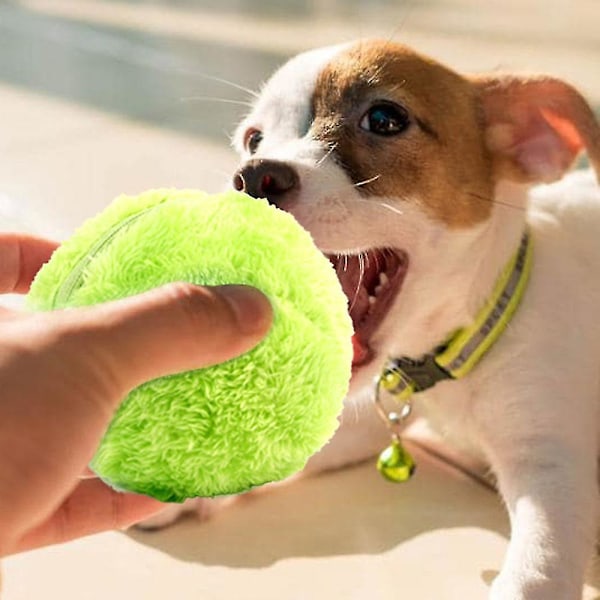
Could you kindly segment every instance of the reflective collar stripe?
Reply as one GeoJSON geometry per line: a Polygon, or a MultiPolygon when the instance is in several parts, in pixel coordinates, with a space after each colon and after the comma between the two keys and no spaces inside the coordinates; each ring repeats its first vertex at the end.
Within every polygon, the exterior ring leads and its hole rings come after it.
{"type": "Polygon", "coordinates": [[[532,259],[532,245],[530,233],[527,229],[523,234],[519,248],[505,268],[497,281],[492,294],[471,325],[456,332],[440,347],[430,354],[416,360],[407,358],[392,359],[386,364],[378,383],[387,391],[402,400],[406,400],[414,393],[426,390],[445,379],[458,379],[468,374],[496,341],[508,325],[522,298],[530,275],[532,259]]]}
{"type": "Polygon", "coordinates": [[[518,250],[505,268],[497,282],[492,295],[477,317],[472,325],[459,331],[450,341],[445,350],[437,354],[435,358],[436,363],[447,371],[456,379],[468,374],[481,358],[498,339],[507,326],[522,299],[529,277],[531,268],[532,246],[529,232],[525,231],[518,250]]]}

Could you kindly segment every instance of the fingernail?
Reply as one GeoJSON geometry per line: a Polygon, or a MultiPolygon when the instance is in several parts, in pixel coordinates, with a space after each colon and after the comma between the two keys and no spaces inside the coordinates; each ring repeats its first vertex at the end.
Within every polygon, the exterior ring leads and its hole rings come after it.
{"type": "Polygon", "coordinates": [[[248,335],[254,335],[260,333],[266,333],[272,321],[272,309],[270,303],[264,294],[252,287],[243,285],[227,285],[216,288],[219,294],[229,303],[233,310],[237,320],[241,333],[248,335]]]}

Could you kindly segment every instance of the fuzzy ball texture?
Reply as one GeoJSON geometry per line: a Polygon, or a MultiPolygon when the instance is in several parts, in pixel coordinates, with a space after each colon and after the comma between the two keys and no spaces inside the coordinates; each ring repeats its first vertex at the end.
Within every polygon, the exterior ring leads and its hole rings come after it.
{"type": "Polygon", "coordinates": [[[237,493],[267,482],[279,480],[301,470],[310,456],[322,447],[335,432],[350,378],[352,325],[347,310],[347,301],[331,265],[292,216],[262,201],[237,192],[211,195],[195,191],[155,190],[133,197],[121,196],[99,215],[85,223],[53,256],[37,275],[27,301],[33,310],[48,310],[94,304],[136,294],[175,280],[204,285],[247,284],[262,290],[273,304],[274,320],[271,331],[262,343],[242,356],[219,365],[153,380],[133,390],[119,407],[90,466],[105,481],[117,489],[146,494],[164,501],[182,501],[189,497],[237,493]]]}

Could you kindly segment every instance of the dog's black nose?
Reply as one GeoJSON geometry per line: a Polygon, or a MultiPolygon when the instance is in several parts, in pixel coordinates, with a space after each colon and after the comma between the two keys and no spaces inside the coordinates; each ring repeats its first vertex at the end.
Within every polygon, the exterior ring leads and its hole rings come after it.
{"type": "Polygon", "coordinates": [[[245,192],[256,198],[265,198],[272,204],[277,205],[283,198],[285,194],[299,188],[299,177],[297,171],[289,165],[280,161],[260,159],[255,159],[249,161],[234,174],[233,183],[236,190],[245,192]]]}

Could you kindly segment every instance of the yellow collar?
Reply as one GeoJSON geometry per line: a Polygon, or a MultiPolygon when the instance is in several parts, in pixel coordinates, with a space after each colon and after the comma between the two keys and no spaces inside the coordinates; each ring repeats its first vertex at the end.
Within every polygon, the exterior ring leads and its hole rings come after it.
{"type": "Polygon", "coordinates": [[[455,332],[441,345],[432,352],[418,359],[405,357],[389,359],[380,376],[376,379],[375,400],[376,407],[392,433],[392,445],[381,454],[378,464],[379,469],[385,477],[393,481],[403,481],[409,478],[414,468],[414,461],[402,447],[397,429],[410,413],[410,402],[413,395],[431,388],[441,381],[461,378],[468,374],[498,339],[506,328],[517,308],[524,294],[531,269],[532,257],[532,245],[530,233],[527,229],[523,234],[519,248],[506,266],[497,281],[490,297],[472,324],[455,332]],[[400,413],[388,413],[383,407],[379,396],[382,389],[402,404],[400,413]]]}
{"type": "Polygon", "coordinates": [[[524,294],[531,269],[532,255],[532,245],[529,232],[525,231],[518,250],[506,266],[496,283],[492,294],[471,325],[461,329],[450,336],[447,341],[430,353],[416,360],[405,357],[389,360],[377,382],[380,386],[399,400],[404,401],[413,394],[432,387],[441,380],[462,378],[470,372],[482,357],[499,338],[511,319],[524,294]]]}

